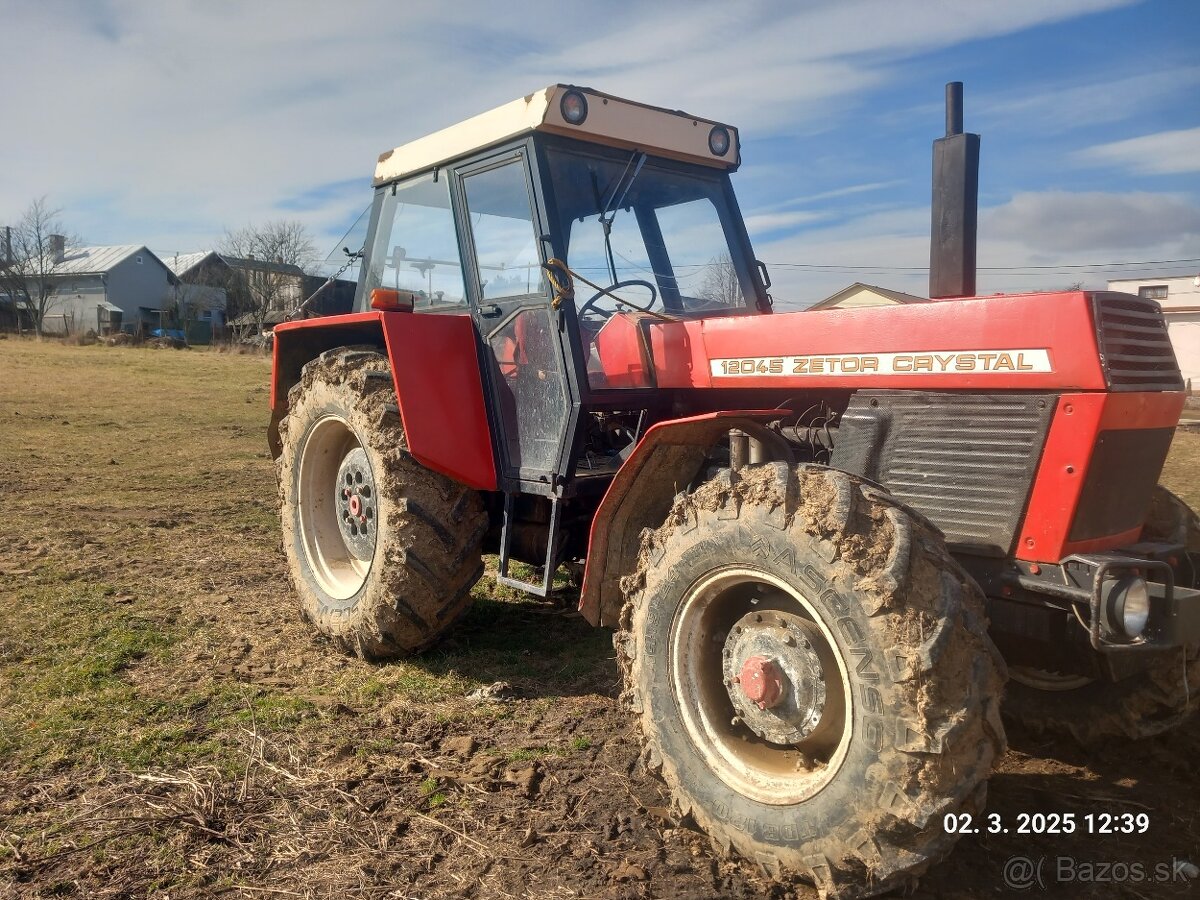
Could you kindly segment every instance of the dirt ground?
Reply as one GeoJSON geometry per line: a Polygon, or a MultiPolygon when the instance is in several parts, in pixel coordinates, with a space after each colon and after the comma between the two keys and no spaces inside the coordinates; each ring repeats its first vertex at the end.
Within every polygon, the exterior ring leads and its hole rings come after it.
{"type": "MultiPolygon", "coordinates": [[[[708,898],[815,897],[811,888],[770,886],[749,869],[715,859],[705,839],[674,819],[660,784],[640,771],[629,716],[620,708],[611,636],[590,628],[571,612],[572,599],[542,603],[480,585],[475,607],[449,642],[422,658],[377,667],[340,655],[299,621],[279,546],[273,470],[265,449],[268,361],[255,356],[43,344],[0,340],[0,624],[0,897],[708,898]]],[[[1002,816],[1010,834],[969,836],[915,888],[918,897],[1004,896],[1014,857],[1028,858],[1044,879],[1027,892],[1062,897],[1189,896],[1186,880],[1157,881],[1156,865],[1200,860],[1200,721],[1162,738],[1094,752],[1010,730],[1010,748],[992,780],[987,809],[1002,816]],[[1020,813],[1147,814],[1147,834],[1038,836],[1015,834],[1020,813]]],[[[1164,481],[1200,507],[1200,434],[1179,433],[1164,481]]]]}

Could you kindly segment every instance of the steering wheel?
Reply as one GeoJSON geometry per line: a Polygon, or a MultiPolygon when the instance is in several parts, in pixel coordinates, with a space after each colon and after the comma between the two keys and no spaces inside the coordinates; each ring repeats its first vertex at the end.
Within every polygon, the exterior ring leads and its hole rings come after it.
{"type": "Polygon", "coordinates": [[[648,281],[637,279],[617,281],[605,290],[597,292],[579,307],[577,311],[577,317],[581,317],[590,310],[595,314],[607,319],[613,314],[609,311],[600,309],[593,309],[594,305],[600,298],[621,287],[639,286],[647,288],[651,295],[650,300],[645,307],[640,307],[627,301],[622,300],[622,304],[643,311],[649,311],[657,300],[658,295],[655,286],[648,281]]]}

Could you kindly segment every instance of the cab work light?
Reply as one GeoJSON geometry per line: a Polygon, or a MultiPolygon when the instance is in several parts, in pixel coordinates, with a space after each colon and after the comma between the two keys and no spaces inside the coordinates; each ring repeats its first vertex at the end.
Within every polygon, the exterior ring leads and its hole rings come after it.
{"type": "Polygon", "coordinates": [[[585,96],[577,90],[570,90],[563,95],[560,104],[560,111],[565,121],[573,125],[581,125],[585,120],[588,114],[588,105],[585,96]]]}
{"type": "Polygon", "coordinates": [[[381,288],[373,288],[370,295],[370,305],[372,309],[386,311],[398,311],[411,312],[414,308],[416,295],[409,291],[381,288]]]}

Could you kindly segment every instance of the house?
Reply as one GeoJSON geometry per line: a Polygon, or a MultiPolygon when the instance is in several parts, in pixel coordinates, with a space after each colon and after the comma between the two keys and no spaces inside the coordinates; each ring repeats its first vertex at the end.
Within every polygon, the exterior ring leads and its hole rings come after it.
{"type": "MultiPolygon", "coordinates": [[[[42,325],[44,332],[64,334],[81,333],[92,330],[100,334],[121,330],[130,331],[163,327],[164,317],[169,316],[175,277],[164,263],[143,245],[100,246],[65,249],[65,238],[51,234],[49,243],[53,261],[47,268],[47,283],[53,293],[47,305],[42,325]]],[[[31,286],[31,295],[37,290],[31,286]]]]}
{"type": "Polygon", "coordinates": [[[929,302],[928,298],[921,297],[882,287],[860,283],[855,283],[809,307],[808,311],[851,308],[929,302]]]}
{"type": "Polygon", "coordinates": [[[1108,290],[1134,294],[1143,298],[1155,300],[1162,307],[1169,334],[1183,377],[1191,390],[1200,391],[1200,275],[1112,280],[1108,282],[1108,290]]]}
{"type": "Polygon", "coordinates": [[[215,335],[222,334],[226,323],[231,282],[239,276],[228,265],[220,255],[213,251],[168,254],[162,257],[177,280],[173,305],[177,311],[177,326],[186,329],[189,343],[209,343],[215,335]]]}
{"type": "Polygon", "coordinates": [[[357,281],[342,279],[336,279],[326,286],[328,279],[321,276],[306,276],[304,283],[305,298],[313,298],[306,310],[312,315],[338,315],[352,312],[357,285],[357,281]]]}
{"type": "Polygon", "coordinates": [[[276,261],[260,260],[251,255],[247,258],[221,256],[225,263],[239,274],[247,289],[251,302],[250,308],[244,311],[252,313],[260,310],[270,318],[272,313],[285,316],[297,308],[305,298],[304,289],[305,272],[298,265],[276,261]]]}
{"type": "MultiPolygon", "coordinates": [[[[294,317],[301,305],[308,301],[303,317],[343,314],[352,311],[357,282],[336,278],[331,284],[326,277],[301,274],[298,280],[292,281],[293,273],[275,271],[270,277],[279,279],[272,284],[260,282],[249,287],[251,296],[259,297],[265,295],[275,302],[263,303],[267,308],[260,314],[252,310],[228,322],[236,333],[245,338],[255,330],[261,320],[263,332],[272,331],[275,326],[294,317]]],[[[249,277],[261,277],[272,269],[252,270],[249,277]]],[[[298,267],[286,267],[298,271],[298,267]]]]}

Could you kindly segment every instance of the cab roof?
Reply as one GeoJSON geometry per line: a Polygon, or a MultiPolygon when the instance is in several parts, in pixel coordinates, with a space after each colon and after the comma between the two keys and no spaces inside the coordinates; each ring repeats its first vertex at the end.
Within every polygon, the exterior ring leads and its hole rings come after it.
{"type": "Polygon", "coordinates": [[[554,133],[613,147],[642,150],[647,153],[729,170],[736,169],[741,160],[737,129],[715,121],[619,98],[590,89],[557,83],[556,84],[381,154],[373,178],[376,186],[451,162],[486,148],[534,132],[554,133]],[[571,124],[563,117],[562,102],[571,91],[584,96],[587,113],[581,124],[571,124]],[[709,147],[709,137],[714,128],[723,128],[729,133],[728,149],[724,155],[717,155],[709,147]]]}

